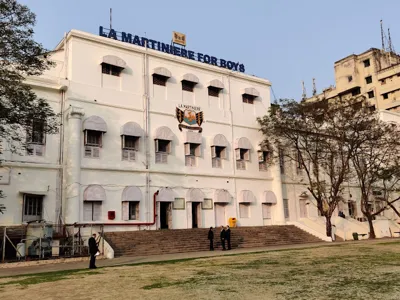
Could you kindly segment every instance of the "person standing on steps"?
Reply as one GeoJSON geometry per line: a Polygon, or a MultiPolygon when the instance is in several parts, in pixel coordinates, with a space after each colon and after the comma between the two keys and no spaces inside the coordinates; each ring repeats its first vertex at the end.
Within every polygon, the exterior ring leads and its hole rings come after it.
{"type": "Polygon", "coordinates": [[[221,242],[223,252],[224,251],[226,250],[225,245],[225,238],[226,234],[225,229],[222,225],[221,229],[222,227],[220,235],[221,242]]]}
{"type": "Polygon", "coordinates": [[[92,237],[89,239],[88,244],[89,248],[90,260],[89,269],[95,269],[97,268],[95,264],[96,256],[96,255],[98,251],[98,245],[96,241],[96,234],[94,233],[92,237]]]}
{"type": "Polygon", "coordinates": [[[231,243],[230,239],[231,235],[231,231],[229,226],[227,226],[227,228],[225,232],[225,238],[227,242],[227,250],[231,250],[231,243]]]}
{"type": "Polygon", "coordinates": [[[208,233],[208,238],[210,242],[210,251],[214,251],[213,241],[214,237],[214,233],[212,229],[212,227],[210,227],[210,229],[208,233]]]}

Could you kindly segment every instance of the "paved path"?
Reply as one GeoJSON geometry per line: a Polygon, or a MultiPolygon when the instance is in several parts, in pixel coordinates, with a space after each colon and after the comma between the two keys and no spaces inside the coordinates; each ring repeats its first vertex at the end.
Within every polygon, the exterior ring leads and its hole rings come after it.
{"type": "MultiPolygon", "coordinates": [[[[108,259],[98,260],[96,264],[99,267],[110,267],[115,266],[166,261],[181,259],[212,257],[227,255],[249,253],[255,253],[260,252],[290,249],[301,249],[319,247],[324,246],[329,247],[337,245],[353,243],[369,243],[392,242],[398,241],[398,239],[381,239],[377,240],[363,240],[355,242],[338,242],[332,243],[324,242],[303,244],[285,245],[257,248],[234,249],[229,251],[207,251],[169,254],[146,256],[136,257],[128,256],[120,257],[113,259],[108,259]]],[[[70,262],[41,265],[30,266],[10,268],[0,268],[0,277],[4,277],[20,275],[43,273],[67,270],[86,269],[88,266],[89,258],[87,262],[70,262]]]]}

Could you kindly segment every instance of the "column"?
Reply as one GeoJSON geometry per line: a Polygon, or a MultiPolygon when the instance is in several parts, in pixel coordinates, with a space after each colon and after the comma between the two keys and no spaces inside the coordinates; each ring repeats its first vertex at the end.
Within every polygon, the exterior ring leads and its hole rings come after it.
{"type": "Polygon", "coordinates": [[[275,164],[271,166],[271,171],[273,178],[272,186],[272,190],[275,194],[277,199],[277,204],[275,205],[274,220],[275,225],[285,225],[286,221],[285,222],[284,207],[283,201],[282,184],[279,163],[275,163],[275,164]]]}
{"type": "Polygon", "coordinates": [[[80,221],[80,208],[81,204],[80,197],[81,164],[81,158],[82,122],[81,120],[84,115],[84,111],[82,108],[71,106],[68,115],[68,136],[66,137],[67,145],[66,174],[66,187],[65,210],[64,216],[66,224],[71,224],[80,221]]]}

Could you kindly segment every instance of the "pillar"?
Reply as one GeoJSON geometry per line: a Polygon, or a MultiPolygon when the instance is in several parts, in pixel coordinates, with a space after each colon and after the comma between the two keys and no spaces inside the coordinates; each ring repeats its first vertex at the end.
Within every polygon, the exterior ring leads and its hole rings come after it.
{"type": "Polygon", "coordinates": [[[275,163],[275,164],[271,166],[271,171],[273,178],[272,186],[272,190],[275,194],[276,195],[277,203],[275,206],[274,219],[274,224],[277,225],[285,225],[286,221],[285,220],[284,209],[283,198],[282,187],[282,183],[279,163],[275,163]]]}
{"type": "Polygon", "coordinates": [[[81,168],[81,161],[82,151],[81,147],[82,133],[82,118],[84,115],[84,111],[82,108],[71,106],[67,116],[68,120],[68,135],[66,138],[67,145],[66,174],[66,184],[65,213],[64,215],[66,224],[71,224],[80,221],[80,205],[81,207],[80,194],[81,168]]]}

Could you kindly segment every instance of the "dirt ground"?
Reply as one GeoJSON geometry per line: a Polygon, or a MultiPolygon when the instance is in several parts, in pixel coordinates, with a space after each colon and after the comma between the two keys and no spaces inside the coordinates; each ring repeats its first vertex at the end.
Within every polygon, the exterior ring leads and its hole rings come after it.
{"type": "Polygon", "coordinates": [[[400,242],[382,242],[374,244],[344,244],[335,246],[296,250],[287,250],[267,252],[255,254],[245,254],[199,259],[153,263],[130,266],[101,268],[96,270],[64,271],[19,277],[0,278],[0,299],[15,299],[20,300],[36,298],[45,299],[154,299],[252,299],[396,299],[400,299],[400,242]]]}

